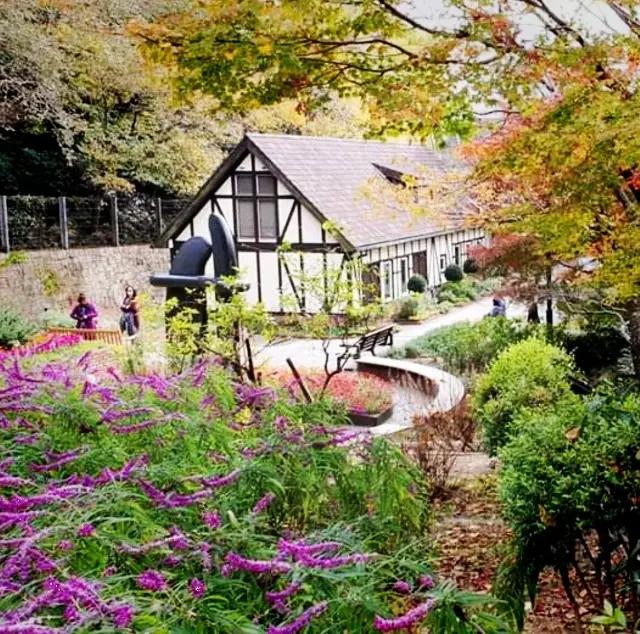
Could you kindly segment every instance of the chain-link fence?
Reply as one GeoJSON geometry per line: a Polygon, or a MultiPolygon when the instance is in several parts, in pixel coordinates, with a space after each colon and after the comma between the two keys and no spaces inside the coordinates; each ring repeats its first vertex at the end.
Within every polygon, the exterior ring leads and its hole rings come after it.
{"type": "Polygon", "coordinates": [[[32,250],[58,248],[91,247],[148,244],[156,240],[188,203],[188,199],[162,199],[141,195],[124,197],[97,198],[20,196],[0,197],[0,250],[6,252],[18,250],[32,250]]]}

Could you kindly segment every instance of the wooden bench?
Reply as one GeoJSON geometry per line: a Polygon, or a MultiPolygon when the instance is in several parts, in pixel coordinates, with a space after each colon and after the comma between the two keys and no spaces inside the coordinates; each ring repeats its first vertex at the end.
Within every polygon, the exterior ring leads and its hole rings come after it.
{"type": "Polygon", "coordinates": [[[57,335],[70,335],[68,334],[80,335],[86,341],[100,341],[108,344],[121,345],[122,343],[122,336],[120,330],[94,329],[62,328],[48,328],[48,332],[57,335]]]}
{"type": "Polygon", "coordinates": [[[342,356],[343,358],[349,354],[349,349],[355,349],[355,353],[354,358],[358,359],[362,352],[370,351],[375,357],[375,350],[376,346],[393,346],[393,333],[394,325],[379,328],[363,335],[352,344],[343,344],[343,347],[348,348],[342,356]]]}

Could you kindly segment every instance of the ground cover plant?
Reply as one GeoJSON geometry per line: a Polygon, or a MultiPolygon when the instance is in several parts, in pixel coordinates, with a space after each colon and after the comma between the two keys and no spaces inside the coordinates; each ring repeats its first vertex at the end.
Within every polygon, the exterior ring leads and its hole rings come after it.
{"type": "Polygon", "coordinates": [[[0,628],[1,634],[52,634],[89,631],[294,633],[299,632],[361,632],[410,630],[423,622],[439,632],[506,631],[499,620],[479,610],[480,600],[433,579],[425,537],[430,517],[425,491],[416,469],[390,444],[341,427],[324,402],[303,405],[276,390],[235,383],[232,374],[218,364],[205,361],[174,376],[126,375],[116,369],[95,366],[90,352],[64,364],[55,363],[56,351],[44,356],[3,358],[0,368],[0,628]]]}

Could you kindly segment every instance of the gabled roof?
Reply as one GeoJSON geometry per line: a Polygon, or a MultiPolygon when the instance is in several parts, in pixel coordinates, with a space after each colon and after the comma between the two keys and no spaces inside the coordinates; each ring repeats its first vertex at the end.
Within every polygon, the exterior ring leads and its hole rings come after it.
{"type": "Polygon", "coordinates": [[[384,178],[385,170],[389,174],[411,173],[418,166],[433,173],[445,173],[463,167],[446,152],[438,152],[419,145],[400,143],[289,135],[250,134],[245,137],[204,186],[197,195],[160,238],[160,244],[178,235],[247,153],[252,152],[322,221],[328,220],[340,229],[346,246],[357,249],[384,243],[395,242],[440,233],[459,224],[459,212],[454,213],[446,228],[442,221],[415,217],[409,212],[394,205],[387,210],[375,207],[363,192],[374,178],[384,178]]]}

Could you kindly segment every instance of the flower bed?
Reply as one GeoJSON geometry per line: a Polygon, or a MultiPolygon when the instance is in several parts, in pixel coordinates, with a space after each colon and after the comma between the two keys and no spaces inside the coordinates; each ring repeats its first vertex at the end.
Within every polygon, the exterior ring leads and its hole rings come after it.
{"type": "MultiPolygon", "coordinates": [[[[327,399],[345,407],[348,413],[365,416],[375,417],[389,413],[393,406],[393,389],[389,382],[370,374],[355,372],[342,372],[331,379],[326,394],[327,399]]],[[[284,386],[299,398],[300,388],[296,380],[290,373],[282,372],[270,373],[269,383],[274,386],[284,386]]],[[[321,391],[325,381],[326,375],[320,371],[300,371],[306,386],[316,398],[321,391]]]]}
{"type": "Polygon", "coordinates": [[[469,607],[465,624],[455,617],[465,599],[446,586],[434,589],[423,540],[429,517],[425,491],[418,473],[395,446],[336,426],[326,404],[302,405],[280,398],[270,389],[239,385],[219,366],[202,364],[178,376],[125,376],[110,368],[107,379],[97,380],[90,356],[85,355],[74,364],[34,363],[29,371],[17,361],[0,369],[0,633],[4,634],[65,634],[78,631],[198,632],[292,634],[308,627],[315,631],[362,632],[402,630],[423,622],[440,632],[454,631],[438,624],[457,622],[455,632],[476,632],[479,616],[469,607]]]}
{"type": "Polygon", "coordinates": [[[33,340],[23,346],[21,346],[4,351],[0,351],[0,363],[10,359],[22,358],[53,352],[61,348],[66,347],[79,345],[83,342],[83,338],[79,335],[74,334],[58,335],[43,334],[34,338],[33,340]]]}

